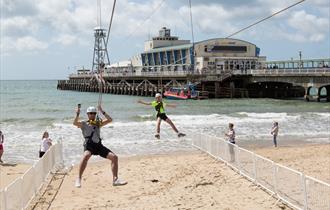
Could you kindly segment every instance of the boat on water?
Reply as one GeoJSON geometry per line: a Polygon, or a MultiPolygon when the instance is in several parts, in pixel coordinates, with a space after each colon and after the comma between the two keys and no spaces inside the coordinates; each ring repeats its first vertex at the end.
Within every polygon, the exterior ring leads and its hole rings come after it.
{"type": "Polygon", "coordinates": [[[164,95],[167,99],[178,100],[187,100],[189,98],[188,94],[184,92],[184,89],[180,88],[170,88],[170,89],[165,91],[164,95]]]}
{"type": "Polygon", "coordinates": [[[178,100],[196,99],[196,98],[198,95],[197,91],[195,90],[195,86],[193,85],[187,85],[183,87],[173,87],[165,91],[164,95],[167,99],[178,100]]]}

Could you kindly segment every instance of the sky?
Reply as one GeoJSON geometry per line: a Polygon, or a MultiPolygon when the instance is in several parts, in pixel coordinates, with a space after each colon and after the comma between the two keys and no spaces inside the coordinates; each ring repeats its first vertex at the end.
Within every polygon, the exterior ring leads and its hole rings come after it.
{"type": "MultiPolygon", "coordinates": [[[[94,39],[93,30],[97,25],[97,0],[0,0],[1,4],[0,33],[0,80],[64,79],[81,67],[91,68],[92,62],[94,39]]],[[[261,55],[266,56],[268,60],[299,59],[299,51],[302,51],[302,58],[330,58],[330,0],[307,0],[293,8],[233,37],[255,43],[261,50],[261,55]]],[[[171,28],[172,34],[183,39],[192,39],[191,32],[188,0],[117,0],[108,49],[111,63],[126,60],[143,51],[144,42],[150,37],[157,35],[160,28],[164,26],[171,28]]],[[[212,38],[222,38],[248,25],[296,2],[298,0],[191,0],[195,41],[200,41],[212,38]]],[[[104,28],[108,28],[113,0],[102,0],[101,23],[104,28]]]]}

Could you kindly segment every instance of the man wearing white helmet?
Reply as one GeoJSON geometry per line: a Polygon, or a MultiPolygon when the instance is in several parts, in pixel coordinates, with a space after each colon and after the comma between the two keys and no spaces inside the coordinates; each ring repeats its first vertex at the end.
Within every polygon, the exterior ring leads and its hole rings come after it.
{"type": "Polygon", "coordinates": [[[177,133],[178,137],[182,137],[186,135],[184,134],[179,132],[175,125],[174,124],[167,116],[165,112],[165,106],[172,107],[176,107],[176,106],[171,104],[167,104],[162,101],[162,97],[160,93],[158,93],[155,95],[155,99],[157,100],[150,102],[145,102],[141,100],[140,100],[137,102],[146,105],[150,105],[154,107],[157,112],[157,124],[156,128],[157,132],[155,136],[158,139],[160,139],[160,129],[161,121],[163,120],[169,124],[176,133],[177,133]]]}
{"type": "Polygon", "coordinates": [[[83,156],[79,165],[79,175],[76,181],[75,186],[77,187],[81,187],[81,181],[82,175],[87,165],[89,158],[93,155],[98,155],[104,158],[111,160],[111,166],[113,177],[113,186],[125,185],[127,182],[118,179],[118,157],[110,150],[102,144],[100,134],[100,128],[111,122],[112,122],[112,118],[104,111],[101,106],[98,107],[100,111],[106,119],[102,121],[103,120],[96,118],[97,110],[95,107],[88,107],[87,111],[88,121],[79,121],[80,106],[79,104],[76,112],[76,116],[74,120],[73,124],[82,130],[82,133],[85,139],[84,144],[84,152],[83,156]]]}

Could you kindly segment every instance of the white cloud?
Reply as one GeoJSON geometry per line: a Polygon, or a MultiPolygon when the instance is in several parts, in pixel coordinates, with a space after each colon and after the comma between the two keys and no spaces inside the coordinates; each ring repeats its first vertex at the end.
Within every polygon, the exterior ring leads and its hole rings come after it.
{"type": "Polygon", "coordinates": [[[294,29],[295,29],[295,34],[300,34],[301,38],[296,40],[300,41],[304,41],[317,42],[324,40],[325,36],[329,31],[330,24],[329,26],[329,19],[321,17],[318,17],[314,15],[306,13],[306,11],[302,10],[300,11],[296,11],[292,14],[288,20],[288,25],[294,29]]]}
{"type": "Polygon", "coordinates": [[[15,38],[5,37],[1,38],[0,49],[2,55],[11,55],[12,52],[16,52],[33,53],[38,51],[47,49],[49,45],[45,42],[40,41],[33,37],[29,36],[23,36],[25,37],[15,38]]]}
{"type": "Polygon", "coordinates": [[[1,27],[2,35],[13,37],[14,36],[15,37],[24,36],[28,34],[34,34],[39,28],[39,26],[34,19],[30,17],[16,16],[14,17],[5,19],[1,19],[0,22],[1,27]]]}
{"type": "Polygon", "coordinates": [[[18,38],[16,41],[15,46],[16,44],[16,49],[20,51],[26,51],[24,50],[30,51],[34,51],[47,49],[48,45],[47,43],[40,41],[35,38],[30,36],[25,36],[27,37],[18,38]]]}
{"type": "Polygon", "coordinates": [[[77,37],[69,34],[62,34],[57,38],[56,37],[55,42],[59,43],[65,46],[73,44],[77,41],[77,37]]]}
{"type": "MultiPolygon", "coordinates": [[[[2,0],[7,4],[2,4],[1,9],[5,14],[0,21],[2,40],[9,39],[14,40],[16,48],[10,47],[11,51],[23,49],[41,50],[53,42],[66,46],[76,43],[83,44],[93,42],[93,29],[96,25],[96,1],[84,0],[26,0],[22,2],[18,0],[2,0]],[[31,46],[24,42],[32,38],[31,46]]],[[[121,0],[117,2],[112,31],[112,37],[146,38],[150,34],[155,35],[160,27],[165,26],[176,29],[177,33],[187,35],[182,38],[190,38],[190,25],[189,8],[186,1],[181,0],[177,3],[159,0],[134,1],[130,0],[121,0]],[[156,11],[149,20],[145,21],[161,3],[161,8],[156,11]]],[[[196,34],[201,34],[205,37],[222,37],[241,29],[249,24],[285,7],[294,2],[283,0],[255,0],[247,2],[239,0],[225,2],[213,0],[205,2],[200,0],[193,4],[193,17],[196,34]]],[[[330,34],[325,28],[329,27],[329,13],[319,12],[317,15],[301,9],[307,5],[317,11],[321,11],[329,4],[327,0],[311,0],[289,10],[283,14],[265,22],[239,35],[250,37],[257,33],[268,24],[269,29],[261,32],[266,36],[275,34],[281,31],[283,38],[303,42],[316,42],[324,40],[330,34]]],[[[102,0],[102,24],[107,28],[113,1],[106,1],[102,0]]]]}

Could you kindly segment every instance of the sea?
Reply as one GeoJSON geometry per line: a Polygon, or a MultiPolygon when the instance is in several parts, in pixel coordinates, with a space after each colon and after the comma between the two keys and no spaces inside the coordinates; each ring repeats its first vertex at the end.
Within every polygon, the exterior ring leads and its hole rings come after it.
{"type": "MultiPolygon", "coordinates": [[[[222,99],[171,101],[164,101],[177,105],[176,108],[166,108],[166,112],[181,132],[188,134],[183,138],[178,138],[169,125],[163,122],[161,126],[161,140],[154,139],[156,125],[154,108],[150,106],[145,106],[137,103],[138,100],[153,101],[153,97],[148,97],[102,94],[102,108],[113,117],[113,122],[101,129],[102,143],[120,156],[132,156],[137,155],[160,154],[182,151],[193,151],[190,140],[199,133],[225,138],[224,134],[228,128],[228,123],[234,123],[236,132],[236,140],[239,145],[272,145],[272,137],[270,133],[273,122],[278,121],[280,129],[278,140],[280,145],[288,145],[314,143],[330,143],[330,103],[322,102],[307,102],[303,100],[251,99],[222,99]]],[[[5,137],[5,150],[3,158],[6,162],[23,163],[32,163],[37,160],[43,131],[49,131],[51,140],[63,142],[65,164],[74,164],[78,162],[83,151],[83,137],[80,129],[72,125],[77,104],[82,104],[81,120],[86,119],[85,109],[89,106],[97,106],[99,94],[95,93],[80,92],[57,90],[57,80],[45,81],[0,81],[0,128],[5,137]]]]}

